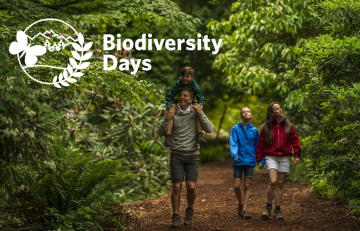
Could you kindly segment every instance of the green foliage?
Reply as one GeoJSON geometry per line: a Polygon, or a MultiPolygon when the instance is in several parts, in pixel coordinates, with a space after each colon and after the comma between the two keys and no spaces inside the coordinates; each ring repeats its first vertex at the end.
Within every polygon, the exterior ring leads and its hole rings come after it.
{"type": "Polygon", "coordinates": [[[214,162],[223,160],[229,158],[229,150],[224,150],[224,147],[220,145],[215,146],[211,146],[209,145],[204,148],[204,147],[201,148],[200,155],[200,163],[214,162]]]}
{"type": "Polygon", "coordinates": [[[357,33],[360,20],[360,10],[357,5],[346,1],[326,1],[319,5],[327,16],[326,20],[328,27],[329,34],[316,37],[305,42],[302,48],[297,49],[296,52],[299,57],[299,64],[292,74],[296,80],[302,87],[290,93],[289,101],[301,105],[303,110],[309,114],[313,112],[315,108],[320,106],[322,111],[321,122],[319,128],[315,133],[304,140],[306,150],[314,168],[311,174],[313,189],[318,192],[332,196],[336,196],[351,204],[353,209],[358,210],[359,191],[360,147],[360,127],[359,123],[360,107],[359,58],[360,46],[357,33]]]}
{"type": "MultiPolygon", "coordinates": [[[[99,135],[95,136],[91,131],[88,135],[78,135],[78,142],[82,144],[87,144],[87,137],[94,137],[88,151],[94,154],[100,159],[114,159],[125,158],[123,163],[127,165],[132,165],[131,169],[137,172],[124,187],[117,189],[112,196],[113,200],[131,201],[159,195],[168,187],[170,177],[168,169],[169,161],[167,149],[163,147],[163,139],[157,135],[157,129],[162,119],[165,105],[156,106],[150,103],[146,104],[143,109],[135,105],[127,102],[126,104],[112,104],[103,109],[100,115],[104,122],[96,126],[92,125],[93,129],[99,135]]],[[[87,130],[86,125],[83,130],[87,130]]]]}
{"type": "MultiPolygon", "coordinates": [[[[43,228],[43,230],[50,229],[57,229],[73,231],[78,230],[103,230],[99,223],[104,222],[110,214],[101,207],[91,206],[93,207],[80,207],[75,210],[71,210],[64,214],[59,213],[56,209],[51,209],[49,215],[58,221],[58,224],[48,224],[46,228],[43,228]]],[[[117,224],[119,228],[123,228],[121,224],[117,224]]]]}
{"type": "Polygon", "coordinates": [[[286,96],[294,87],[292,80],[287,71],[295,67],[297,57],[294,51],[297,47],[301,47],[305,39],[318,34],[321,21],[318,14],[320,12],[315,12],[314,6],[319,1],[289,1],[288,0],[271,2],[267,1],[238,1],[233,4],[231,10],[234,12],[227,21],[212,21],[207,25],[213,33],[218,33],[223,32],[232,34],[225,34],[220,37],[223,41],[222,46],[225,52],[217,56],[213,66],[217,69],[221,70],[228,75],[229,84],[238,87],[246,88],[249,93],[256,92],[286,96]]]}
{"type": "Polygon", "coordinates": [[[303,151],[302,154],[303,155],[306,157],[301,158],[301,163],[297,165],[295,165],[293,161],[291,162],[290,167],[290,172],[289,176],[288,176],[291,181],[295,181],[310,182],[311,178],[309,175],[311,171],[311,167],[312,167],[311,161],[303,151]]]}
{"type": "Polygon", "coordinates": [[[321,1],[290,1],[285,0],[276,2],[262,1],[236,1],[232,6],[233,13],[227,20],[219,21],[213,20],[207,25],[213,33],[229,33],[222,35],[224,53],[217,56],[213,66],[227,74],[230,86],[240,87],[248,92],[266,96],[268,100],[278,101],[290,111],[295,125],[305,123],[316,129],[311,135],[303,140],[303,148],[306,155],[302,165],[295,168],[294,180],[306,179],[305,174],[309,172],[314,191],[332,196],[336,196],[352,205],[353,209],[358,207],[359,195],[358,191],[360,154],[359,140],[360,98],[359,85],[359,48],[358,36],[360,17],[360,10],[358,2],[354,1],[333,0],[321,1]]]}
{"type": "MultiPolygon", "coordinates": [[[[235,125],[241,121],[241,108],[246,106],[251,108],[252,113],[253,117],[252,120],[252,124],[260,130],[260,125],[265,121],[266,111],[268,104],[261,101],[255,96],[249,95],[244,95],[244,97],[231,99],[228,103],[223,103],[220,99],[215,101],[215,107],[210,111],[205,113],[211,121],[220,121],[223,112],[225,107],[223,106],[227,106],[224,119],[222,125],[223,129],[229,133],[226,135],[227,141],[230,134],[231,128],[235,125]]],[[[216,133],[218,128],[215,126],[219,124],[214,124],[214,129],[217,129],[213,133],[207,135],[214,136],[216,133]]]]}
{"type": "Polygon", "coordinates": [[[152,145],[152,141],[147,142],[142,142],[138,150],[135,151],[129,161],[133,165],[133,169],[137,169],[137,174],[129,180],[129,185],[115,192],[115,196],[118,192],[119,197],[130,202],[142,199],[159,196],[163,194],[165,190],[171,186],[170,178],[169,159],[169,154],[168,150],[161,147],[157,145],[152,145]],[[132,194],[128,196],[130,192],[132,194]]]}
{"type": "MultiPolygon", "coordinates": [[[[20,185],[19,189],[12,195],[9,198],[4,209],[16,214],[20,221],[20,225],[31,226],[38,226],[46,229],[48,225],[52,228],[61,228],[68,231],[70,227],[74,229],[86,230],[92,226],[97,226],[101,229],[98,223],[99,220],[103,220],[111,214],[102,205],[106,202],[102,197],[120,186],[130,178],[131,172],[127,171],[130,166],[122,166],[122,160],[104,160],[99,162],[95,161],[91,154],[82,153],[71,146],[64,148],[64,142],[56,138],[53,148],[56,157],[49,162],[45,161],[36,165],[27,165],[19,164],[14,172],[15,177],[13,180],[15,185],[20,185]]],[[[17,224],[7,224],[12,226],[17,224]]]]}
{"type": "Polygon", "coordinates": [[[56,134],[56,128],[55,121],[51,119],[51,116],[55,116],[50,107],[45,103],[50,99],[47,91],[29,89],[22,79],[13,76],[7,77],[0,78],[0,132],[0,145],[1,149],[0,156],[0,167],[1,171],[0,184],[0,188],[5,187],[11,191],[11,186],[8,180],[12,178],[14,168],[19,162],[26,161],[30,163],[36,162],[38,158],[46,160],[49,150],[47,140],[49,143],[49,134],[56,134]]]}
{"type": "MultiPolygon", "coordinates": [[[[195,27],[201,21],[181,11],[176,3],[166,0],[162,1],[114,0],[71,1],[3,0],[0,6],[1,25],[0,30],[0,135],[1,139],[0,173],[0,192],[5,195],[1,200],[2,217],[0,222],[8,227],[19,227],[41,230],[55,229],[70,230],[102,230],[101,225],[109,223],[119,228],[124,228],[111,217],[110,210],[133,194],[141,198],[159,195],[168,185],[168,156],[162,145],[162,141],[155,133],[163,108],[159,105],[164,93],[156,89],[145,81],[138,80],[139,74],[132,76],[120,71],[104,71],[98,57],[102,33],[111,33],[115,27],[121,31],[132,25],[137,33],[146,33],[150,25],[167,26],[189,37],[197,33],[195,27]],[[67,22],[90,37],[95,42],[93,47],[95,55],[81,80],[65,88],[58,89],[37,83],[28,79],[19,67],[17,57],[8,54],[10,43],[16,40],[16,32],[24,29],[37,20],[45,18],[56,18],[67,22]]],[[[64,54],[47,59],[39,59],[40,64],[54,64],[68,58],[69,51],[64,50],[64,54]]],[[[43,79],[53,75],[35,67],[34,71],[43,79]]],[[[49,22],[44,27],[55,26],[49,22]]]]}
{"type": "Polygon", "coordinates": [[[62,2],[56,2],[49,0],[45,0],[40,2],[35,0],[3,0],[0,10],[12,11],[11,17],[20,17],[15,19],[19,21],[25,26],[30,17],[47,18],[69,19],[75,24],[82,26],[89,23],[91,26],[100,27],[102,23],[118,27],[125,28],[130,21],[138,33],[143,33],[147,32],[150,23],[154,23],[159,26],[171,26],[173,29],[190,36],[196,34],[196,25],[201,23],[200,20],[182,12],[178,5],[172,1],[168,0],[157,1],[145,0],[141,1],[135,0],[112,0],[106,1],[98,0],[94,0],[83,2],[76,1],[62,2]],[[78,16],[72,16],[73,13],[78,16]],[[46,17],[50,15],[55,17],[46,17]]]}
{"type": "MultiPolygon", "coordinates": [[[[183,44],[180,50],[169,51],[164,48],[160,51],[132,51],[133,57],[144,59],[151,59],[152,70],[141,76],[139,78],[143,79],[150,83],[156,84],[157,88],[165,90],[166,94],[179,78],[180,70],[186,66],[190,66],[194,68],[195,72],[195,78],[206,98],[205,110],[207,112],[213,108],[216,100],[220,98],[225,102],[231,98],[242,94],[235,90],[230,91],[231,87],[227,85],[225,80],[221,71],[212,69],[211,66],[216,56],[210,51],[206,51],[203,46],[201,50],[189,51],[185,49],[185,44],[183,44]]],[[[175,1],[185,13],[192,15],[200,20],[205,25],[212,19],[220,19],[230,14],[229,7],[232,1],[227,0],[215,6],[209,5],[207,0],[200,0],[196,1],[188,0],[175,1]]],[[[148,32],[152,34],[152,38],[170,39],[181,39],[185,38],[181,34],[175,33],[172,27],[168,27],[160,28],[155,25],[151,25],[148,32]]],[[[205,26],[199,26],[196,31],[203,36],[209,34],[208,38],[218,40],[220,36],[216,35],[211,35],[205,26]]],[[[134,29],[130,28],[121,32],[122,36],[133,39],[138,39],[139,37],[134,29]]],[[[114,33],[120,33],[118,29],[114,27],[114,33]]],[[[209,43],[209,47],[214,50],[212,43],[209,43]]]]}

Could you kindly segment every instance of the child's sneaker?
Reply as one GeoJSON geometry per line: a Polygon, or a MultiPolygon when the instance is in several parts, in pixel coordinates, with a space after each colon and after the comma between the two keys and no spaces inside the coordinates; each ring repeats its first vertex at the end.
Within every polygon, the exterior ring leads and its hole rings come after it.
{"type": "Polygon", "coordinates": [[[170,147],[172,144],[172,135],[170,134],[166,134],[165,137],[164,146],[166,147],[170,147]]]}
{"type": "Polygon", "coordinates": [[[196,139],[197,143],[204,143],[202,144],[206,143],[206,141],[202,132],[197,132],[196,139]]]}

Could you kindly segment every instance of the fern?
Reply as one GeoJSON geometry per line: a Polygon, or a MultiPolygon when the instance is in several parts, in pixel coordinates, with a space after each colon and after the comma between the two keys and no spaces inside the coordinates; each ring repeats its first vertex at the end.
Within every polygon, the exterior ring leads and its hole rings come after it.
{"type": "MultiPolygon", "coordinates": [[[[95,230],[101,230],[100,223],[109,222],[118,227],[123,228],[120,223],[113,219],[105,208],[107,200],[102,199],[106,195],[111,195],[114,188],[118,188],[132,176],[132,172],[128,170],[130,166],[122,166],[123,159],[115,160],[111,160],[95,161],[93,156],[75,149],[71,146],[65,147],[64,143],[58,138],[54,138],[52,145],[53,154],[58,158],[53,163],[40,163],[30,169],[24,165],[16,169],[14,173],[16,176],[16,184],[21,185],[25,185],[29,188],[21,192],[27,203],[36,201],[40,205],[45,204],[51,208],[50,217],[44,209],[43,220],[29,221],[34,224],[46,223],[50,220],[57,221],[56,224],[48,224],[43,227],[47,228],[62,227],[68,230],[87,230],[90,224],[94,224],[94,227],[99,227],[95,230]],[[75,226],[71,226],[73,221],[75,226]],[[79,224],[78,219],[82,220],[79,224]]],[[[14,209],[21,204],[14,196],[11,204],[14,209]]],[[[29,217],[22,216],[28,223],[29,217]]],[[[28,214],[29,210],[23,212],[28,214]]]]}

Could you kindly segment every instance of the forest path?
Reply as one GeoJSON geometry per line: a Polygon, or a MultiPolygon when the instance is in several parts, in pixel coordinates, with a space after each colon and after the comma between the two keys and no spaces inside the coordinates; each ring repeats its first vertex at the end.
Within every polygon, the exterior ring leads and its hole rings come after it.
{"type": "Polygon", "coordinates": [[[237,201],[233,189],[234,185],[233,180],[233,169],[231,165],[231,160],[209,163],[200,165],[199,177],[197,184],[197,196],[194,207],[195,208],[193,225],[184,227],[183,223],[185,215],[186,203],[186,187],[184,184],[181,196],[181,203],[180,207],[181,225],[179,229],[173,229],[169,228],[172,212],[170,198],[171,190],[169,190],[162,196],[156,199],[152,199],[126,204],[125,209],[130,210],[131,218],[127,224],[122,223],[130,230],[260,230],[268,231],[273,230],[360,230],[360,228],[353,218],[353,214],[345,205],[336,203],[332,199],[317,197],[305,190],[309,189],[309,185],[287,180],[284,187],[283,199],[281,208],[285,220],[279,221],[273,219],[263,220],[261,215],[265,207],[268,178],[266,171],[255,171],[254,176],[250,184],[251,195],[247,211],[253,218],[246,220],[239,217],[237,213],[237,201]]]}

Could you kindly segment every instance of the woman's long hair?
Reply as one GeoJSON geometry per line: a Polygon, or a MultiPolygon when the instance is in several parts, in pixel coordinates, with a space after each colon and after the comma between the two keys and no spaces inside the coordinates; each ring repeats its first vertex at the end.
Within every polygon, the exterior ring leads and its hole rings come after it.
{"type": "MultiPolygon", "coordinates": [[[[278,104],[280,104],[276,102],[271,102],[273,103],[270,103],[267,109],[266,120],[261,126],[261,131],[263,131],[264,129],[265,134],[265,138],[266,144],[271,144],[273,140],[272,124],[273,116],[272,117],[273,109],[273,105],[278,104]]],[[[287,118],[285,121],[285,133],[288,134],[289,134],[293,126],[293,125],[287,118]]]]}

